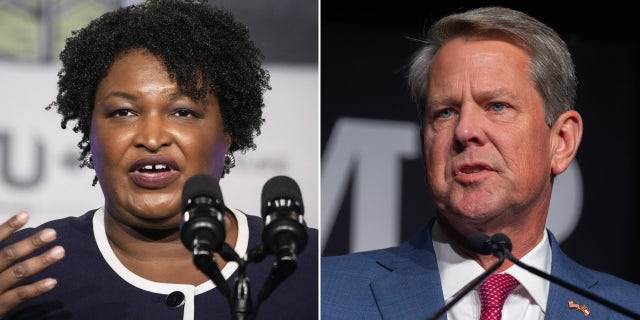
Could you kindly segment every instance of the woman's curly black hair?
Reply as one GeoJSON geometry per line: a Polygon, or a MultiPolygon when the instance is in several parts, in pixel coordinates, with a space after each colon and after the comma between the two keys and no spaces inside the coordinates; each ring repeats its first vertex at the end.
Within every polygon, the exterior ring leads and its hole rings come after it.
{"type": "Polygon", "coordinates": [[[69,121],[76,121],[73,131],[83,134],[78,146],[81,150],[80,161],[90,154],[89,134],[96,90],[98,85],[118,57],[132,50],[143,49],[160,58],[170,76],[184,93],[200,102],[211,91],[218,99],[225,131],[232,137],[231,151],[255,149],[254,137],[260,134],[260,128],[264,121],[262,114],[264,92],[271,89],[268,72],[262,68],[263,55],[250,39],[247,27],[235,20],[231,13],[208,5],[206,1],[148,0],[141,4],[121,8],[103,15],[81,29],[72,33],[60,55],[62,67],[58,74],[58,94],[56,100],[49,105],[47,109],[57,106],[57,112],[62,115],[61,127],[65,129],[69,121]]]}

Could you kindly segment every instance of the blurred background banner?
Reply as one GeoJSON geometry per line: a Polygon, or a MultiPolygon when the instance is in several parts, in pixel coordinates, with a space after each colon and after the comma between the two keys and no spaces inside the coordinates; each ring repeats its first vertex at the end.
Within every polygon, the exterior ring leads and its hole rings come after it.
{"type": "MultiPolygon", "coordinates": [[[[70,129],[63,130],[60,126],[61,117],[54,110],[44,110],[55,98],[57,90],[58,55],[71,31],[80,28],[103,13],[139,1],[89,0],[0,0],[0,88],[2,108],[0,119],[0,219],[4,220],[20,210],[28,210],[32,216],[29,226],[35,226],[54,218],[79,215],[104,203],[99,187],[90,187],[95,173],[91,170],[78,167],[79,150],[77,146],[81,136],[70,129]]],[[[237,166],[220,182],[225,203],[249,214],[260,215],[260,200],[263,184],[274,175],[287,175],[297,181],[302,193],[307,225],[318,228],[319,224],[319,170],[318,49],[318,0],[281,0],[213,1],[209,4],[221,6],[231,11],[237,19],[248,25],[253,41],[264,52],[266,69],[270,72],[272,89],[266,93],[263,132],[256,140],[257,149],[243,154],[236,152],[237,166]]]]}
{"type": "Polygon", "coordinates": [[[565,253],[584,265],[640,283],[640,242],[638,206],[638,102],[639,82],[637,20],[632,10],[613,3],[581,3],[579,8],[538,1],[449,1],[391,2],[379,6],[357,0],[348,7],[327,0],[321,3],[321,133],[322,255],[333,255],[397,245],[422,228],[436,212],[424,181],[416,107],[411,101],[406,82],[407,64],[429,24],[445,14],[482,5],[500,4],[527,12],[558,31],[567,43],[576,63],[579,83],[576,109],[583,115],[584,135],[576,160],[556,181],[547,225],[557,236],[565,253]]]}

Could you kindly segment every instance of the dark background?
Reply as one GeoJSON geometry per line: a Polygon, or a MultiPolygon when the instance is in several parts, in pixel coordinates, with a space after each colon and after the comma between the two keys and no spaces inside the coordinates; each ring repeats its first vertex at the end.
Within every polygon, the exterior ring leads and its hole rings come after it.
{"type": "MultiPolygon", "coordinates": [[[[346,5],[338,1],[321,1],[321,144],[323,151],[335,123],[340,116],[388,120],[417,121],[415,106],[411,101],[405,81],[406,65],[419,44],[410,38],[420,38],[430,23],[445,14],[482,5],[503,5],[526,12],[558,31],[567,43],[575,61],[579,82],[576,109],[583,115],[584,135],[577,157],[582,173],[584,192],[581,218],[574,232],[560,245],[566,253],[583,265],[640,283],[640,245],[638,209],[638,144],[636,123],[638,118],[638,43],[638,16],[629,6],[609,1],[576,5],[526,1],[421,1],[421,5],[399,1],[376,4],[357,0],[346,5]]],[[[403,170],[401,238],[405,240],[422,227],[435,212],[423,181],[422,164],[417,160],[404,162],[403,170]],[[432,215],[419,216],[409,215],[410,208],[426,208],[432,215]]],[[[334,255],[348,252],[349,198],[343,202],[334,230],[322,230],[331,234],[322,255],[334,255]]]]}

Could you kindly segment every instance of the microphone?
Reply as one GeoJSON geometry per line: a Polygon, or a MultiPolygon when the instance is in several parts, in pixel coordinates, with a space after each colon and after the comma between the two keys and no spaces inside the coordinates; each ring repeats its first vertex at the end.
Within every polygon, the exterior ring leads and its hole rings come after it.
{"type": "Polygon", "coordinates": [[[499,233],[491,236],[491,242],[502,251],[504,256],[518,266],[534,274],[559,285],[574,292],[584,296],[605,306],[620,313],[635,319],[640,319],[640,315],[624,307],[603,298],[559,278],[528,265],[515,258],[511,253],[512,246],[509,238],[504,234],[499,233]]]}
{"type": "Polygon", "coordinates": [[[482,255],[487,255],[491,254],[494,248],[493,244],[491,240],[488,236],[484,234],[479,232],[475,232],[470,235],[466,238],[466,243],[468,248],[472,250],[473,252],[478,253],[482,255]]]}
{"type": "Polygon", "coordinates": [[[183,188],[182,197],[182,206],[183,218],[180,225],[181,239],[183,243],[194,255],[199,254],[208,254],[219,251],[225,239],[226,233],[224,221],[224,203],[222,199],[222,194],[218,183],[211,176],[204,174],[199,174],[193,176],[187,180],[183,188]]]}
{"type": "Polygon", "coordinates": [[[224,241],[226,234],[224,219],[225,207],[218,182],[211,176],[204,174],[191,176],[185,183],[182,194],[182,208],[183,218],[180,225],[181,241],[193,254],[193,261],[196,267],[210,278],[225,296],[230,297],[230,290],[215,261],[213,253],[222,251],[224,256],[228,256],[231,249],[224,241]]]}
{"type": "Polygon", "coordinates": [[[510,238],[504,234],[499,233],[493,235],[490,240],[493,249],[492,254],[496,255],[495,250],[497,250],[503,254],[508,258],[513,256],[511,255],[511,251],[513,247],[510,238]]]}
{"type": "Polygon", "coordinates": [[[478,232],[470,234],[466,239],[466,244],[469,249],[476,253],[484,255],[494,254],[500,259],[481,274],[475,278],[464,287],[447,303],[430,317],[427,319],[432,320],[436,320],[444,314],[458,302],[462,298],[465,296],[500,267],[504,262],[506,256],[501,250],[495,242],[486,235],[478,232]]]}
{"type": "Polygon", "coordinates": [[[275,176],[267,181],[263,187],[261,201],[264,226],[262,237],[264,247],[267,252],[276,256],[271,272],[261,291],[257,297],[263,301],[283,280],[296,270],[296,254],[300,253],[306,245],[308,239],[306,225],[303,217],[304,209],[301,193],[298,184],[291,178],[287,176],[275,176]]]}

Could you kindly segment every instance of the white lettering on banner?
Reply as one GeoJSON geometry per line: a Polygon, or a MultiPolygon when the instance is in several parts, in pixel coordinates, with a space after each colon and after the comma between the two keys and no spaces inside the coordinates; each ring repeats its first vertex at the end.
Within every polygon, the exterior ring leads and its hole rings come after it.
{"type": "Polygon", "coordinates": [[[7,131],[0,131],[0,178],[7,184],[15,188],[30,188],[35,186],[43,179],[44,165],[44,149],[42,141],[37,141],[32,144],[35,151],[33,159],[37,160],[36,162],[30,171],[29,175],[24,177],[18,177],[14,168],[17,168],[17,163],[20,159],[13,159],[9,156],[17,153],[14,152],[15,144],[10,133],[7,131]]]}
{"type": "Polygon", "coordinates": [[[322,158],[321,196],[322,204],[322,235],[323,247],[327,240],[336,218],[345,193],[349,176],[353,173],[354,177],[351,212],[350,251],[359,251],[380,247],[399,242],[400,222],[401,163],[402,159],[413,159],[419,156],[419,137],[417,125],[407,122],[399,122],[346,118],[342,118],[337,121],[322,158]]]}
{"type": "MultiPolygon", "coordinates": [[[[397,245],[400,239],[401,181],[401,159],[415,159],[420,154],[420,145],[417,125],[410,122],[389,121],[348,118],[340,118],[336,122],[322,156],[321,196],[322,204],[322,245],[324,249],[334,226],[340,207],[345,197],[351,197],[351,224],[349,246],[351,252],[380,248],[397,245]],[[351,176],[353,180],[352,195],[345,194],[351,176]]],[[[582,207],[582,180],[580,170],[576,160],[570,166],[563,174],[556,177],[551,202],[547,225],[560,242],[568,238],[575,228],[579,220],[582,207]]]]}

